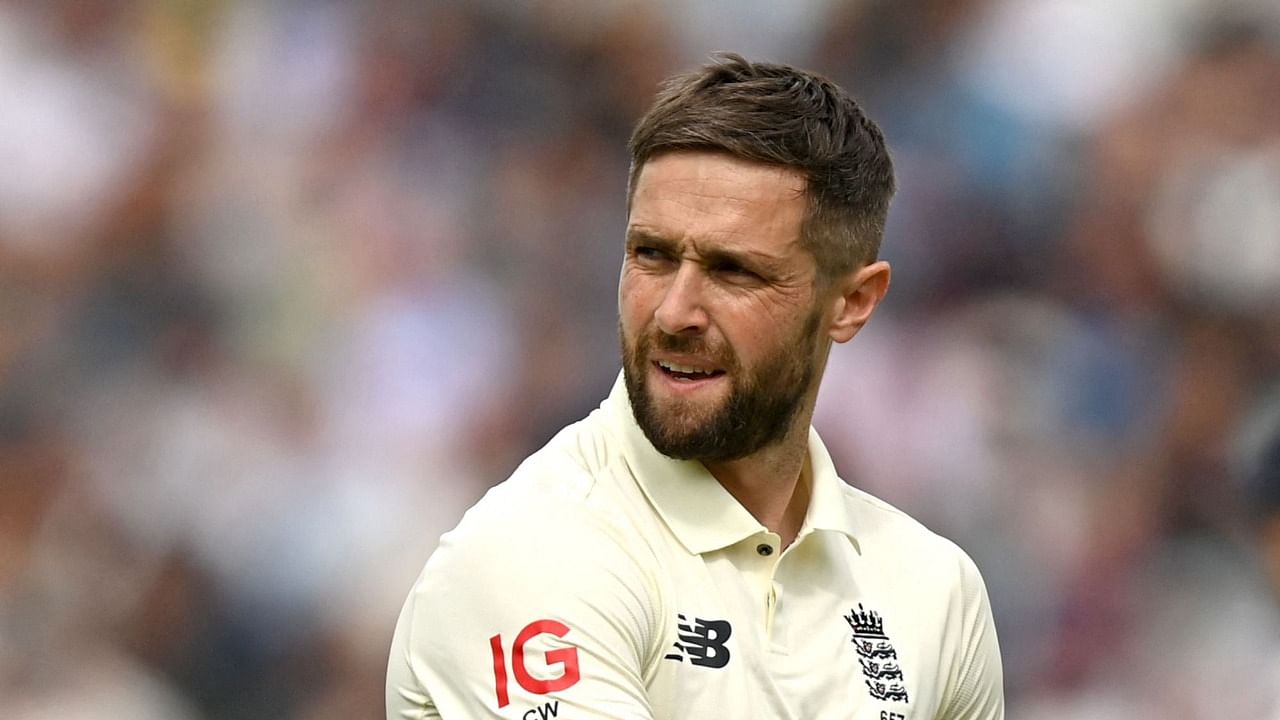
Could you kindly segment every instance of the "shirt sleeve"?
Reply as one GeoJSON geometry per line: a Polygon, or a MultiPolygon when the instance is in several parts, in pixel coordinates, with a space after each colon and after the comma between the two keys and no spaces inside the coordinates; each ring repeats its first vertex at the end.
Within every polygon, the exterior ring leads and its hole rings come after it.
{"type": "Polygon", "coordinates": [[[961,563],[959,589],[960,607],[960,638],[956,646],[958,654],[943,712],[938,716],[944,720],[1004,720],[1003,670],[999,647],[986,588],[978,569],[967,555],[961,552],[961,563]]]}
{"type": "Polygon", "coordinates": [[[647,671],[655,666],[658,641],[657,584],[621,526],[603,521],[579,500],[559,498],[527,504],[496,501],[473,509],[454,532],[446,534],[408,596],[396,629],[387,677],[387,718],[393,720],[508,718],[546,720],[551,717],[596,718],[604,720],[650,720],[652,715],[645,689],[647,671]]]}

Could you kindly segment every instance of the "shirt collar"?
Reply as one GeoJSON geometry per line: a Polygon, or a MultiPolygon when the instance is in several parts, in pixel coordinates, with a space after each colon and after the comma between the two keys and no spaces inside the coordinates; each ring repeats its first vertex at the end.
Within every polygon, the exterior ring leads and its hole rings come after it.
{"type": "Polygon", "coordinates": [[[810,426],[808,442],[808,457],[811,470],[813,486],[807,514],[798,539],[802,539],[810,531],[829,531],[846,535],[860,554],[861,550],[844,491],[846,483],[839,476],[829,453],[815,429],[810,426]]]}
{"type": "MultiPolygon", "coordinates": [[[[671,530],[690,553],[700,554],[725,548],[747,538],[767,531],[709,472],[700,461],[674,459],[659,453],[636,423],[621,374],[604,404],[612,426],[621,440],[624,456],[645,495],[671,530]]],[[[813,531],[833,531],[846,535],[858,547],[841,488],[843,482],[837,475],[830,456],[815,430],[810,428],[808,445],[809,459],[813,482],[809,508],[797,542],[813,531]]]]}

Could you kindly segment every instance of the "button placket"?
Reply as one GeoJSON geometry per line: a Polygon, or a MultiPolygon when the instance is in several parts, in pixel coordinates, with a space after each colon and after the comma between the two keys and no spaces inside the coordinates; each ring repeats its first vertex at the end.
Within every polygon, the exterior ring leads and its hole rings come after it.
{"type": "Polygon", "coordinates": [[[762,561],[761,584],[760,588],[763,592],[764,608],[765,633],[766,639],[771,636],[775,611],[777,604],[776,584],[773,579],[781,559],[778,549],[778,540],[770,534],[755,544],[755,552],[762,561]]]}

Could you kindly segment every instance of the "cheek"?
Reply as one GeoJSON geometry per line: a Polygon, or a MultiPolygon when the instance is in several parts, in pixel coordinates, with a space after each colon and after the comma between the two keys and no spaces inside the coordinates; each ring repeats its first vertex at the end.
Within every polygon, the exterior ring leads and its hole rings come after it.
{"type": "Polygon", "coordinates": [[[731,317],[726,317],[726,322],[732,323],[740,340],[757,345],[778,342],[794,319],[795,310],[782,303],[770,302],[766,299],[756,297],[743,299],[732,306],[731,317]]]}
{"type": "Polygon", "coordinates": [[[618,301],[618,310],[620,322],[626,328],[632,327],[639,312],[639,299],[636,294],[626,283],[620,285],[618,301]]]}
{"type": "Polygon", "coordinates": [[[644,278],[633,271],[629,273],[625,268],[620,278],[618,303],[619,317],[625,328],[643,326],[646,317],[651,317],[657,304],[654,299],[657,295],[653,289],[651,282],[646,282],[644,278]]]}
{"type": "Polygon", "coordinates": [[[745,363],[751,364],[766,358],[771,358],[785,352],[798,350],[797,344],[804,341],[807,334],[809,317],[801,309],[765,303],[754,303],[733,316],[731,323],[723,320],[720,326],[726,334],[735,351],[745,363]]]}

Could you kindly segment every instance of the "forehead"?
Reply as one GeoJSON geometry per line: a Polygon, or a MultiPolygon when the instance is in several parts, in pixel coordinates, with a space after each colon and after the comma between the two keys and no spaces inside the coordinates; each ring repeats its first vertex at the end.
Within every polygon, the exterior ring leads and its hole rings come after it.
{"type": "Polygon", "coordinates": [[[640,229],[677,241],[727,243],[774,253],[783,253],[798,250],[800,231],[807,207],[805,177],[795,169],[744,160],[724,154],[709,152],[672,152],[651,159],[643,167],[636,181],[631,204],[629,229],[640,229]]]}

